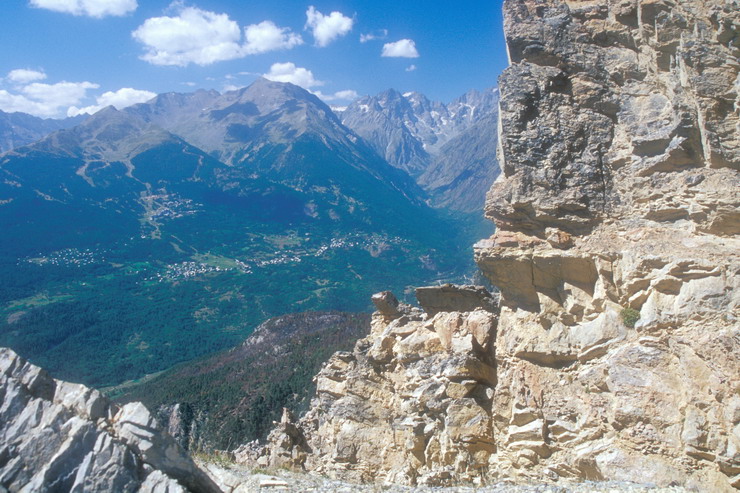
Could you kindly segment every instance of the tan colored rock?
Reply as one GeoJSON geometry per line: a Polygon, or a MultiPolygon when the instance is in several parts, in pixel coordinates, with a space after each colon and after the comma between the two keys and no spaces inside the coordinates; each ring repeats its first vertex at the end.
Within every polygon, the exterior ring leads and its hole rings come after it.
{"type": "Polygon", "coordinates": [[[727,40],[739,34],[740,10],[731,1],[568,2],[523,0],[505,2],[505,21],[512,65],[501,78],[501,159],[505,172],[488,195],[487,213],[498,225],[495,237],[476,246],[476,258],[481,269],[502,292],[495,356],[498,376],[492,416],[500,435],[519,437],[536,451],[540,415],[544,420],[550,456],[524,457],[508,444],[498,447],[498,457],[517,476],[536,479],[551,471],[563,477],[617,479],[637,476],[664,485],[675,481],[704,490],[727,491],[737,486],[737,474],[727,458],[736,454],[728,405],[740,382],[739,299],[740,245],[735,214],[740,210],[738,81],[740,45],[727,40]],[[621,312],[628,307],[640,312],[634,329],[623,324],[621,312]],[[547,243],[498,240],[524,234],[547,239],[547,243]],[[516,400],[524,394],[531,396],[525,405],[516,400]]]}
{"type": "Polygon", "coordinates": [[[352,355],[337,353],[317,376],[317,396],[310,411],[297,424],[294,431],[306,439],[304,444],[280,425],[272,432],[264,449],[248,453],[246,448],[237,454],[237,461],[265,466],[292,466],[354,481],[384,481],[416,484],[479,479],[496,448],[489,406],[496,380],[492,349],[496,327],[496,315],[479,307],[490,306],[494,299],[482,288],[444,286],[441,291],[454,294],[445,300],[436,288],[422,290],[422,298],[436,306],[440,303],[461,308],[457,311],[424,314],[421,321],[405,317],[377,324],[369,338],[359,341],[352,355]]]}

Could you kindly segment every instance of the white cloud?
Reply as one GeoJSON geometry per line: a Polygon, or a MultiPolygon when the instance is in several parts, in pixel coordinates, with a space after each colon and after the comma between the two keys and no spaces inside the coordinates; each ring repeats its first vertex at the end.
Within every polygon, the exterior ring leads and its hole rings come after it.
{"type": "Polygon", "coordinates": [[[244,45],[244,53],[249,55],[254,54],[259,54],[282,49],[290,49],[296,46],[303,44],[303,40],[300,35],[291,32],[289,28],[280,28],[271,21],[264,21],[258,24],[249,25],[244,29],[246,41],[244,45]]]}
{"type": "Polygon", "coordinates": [[[136,0],[29,0],[32,7],[42,8],[58,12],[67,13],[80,16],[84,15],[97,18],[101,18],[107,16],[122,16],[134,11],[138,6],[136,0]]]}
{"type": "Polygon", "coordinates": [[[46,79],[46,74],[42,71],[38,71],[26,69],[16,69],[9,72],[7,76],[8,80],[14,83],[22,84],[26,84],[30,82],[46,79]]]}
{"type": "Polygon", "coordinates": [[[195,87],[197,84],[195,82],[191,82],[190,81],[186,82],[181,82],[181,84],[190,87],[195,87]]]}
{"type": "Polygon", "coordinates": [[[328,102],[340,100],[345,101],[351,101],[358,98],[359,96],[356,91],[352,90],[343,90],[333,93],[335,94],[324,94],[320,91],[312,91],[312,93],[324,101],[328,102]]]}
{"type": "Polygon", "coordinates": [[[22,112],[45,118],[54,117],[59,117],[66,108],[80,103],[86,96],[89,89],[96,89],[100,85],[85,81],[86,82],[61,82],[54,84],[48,84],[36,82],[21,87],[18,92],[12,93],[6,90],[0,90],[0,109],[7,112],[22,112]]]}
{"type": "Polygon", "coordinates": [[[341,13],[337,11],[332,12],[327,16],[316,10],[314,6],[310,6],[306,13],[307,21],[304,29],[310,29],[315,40],[317,46],[324,47],[339,37],[343,36],[350,32],[354,23],[354,19],[345,16],[341,13]]]}
{"type": "Polygon", "coordinates": [[[414,64],[410,64],[405,70],[407,72],[411,72],[416,70],[417,68],[418,67],[414,64]]]}
{"type": "Polygon", "coordinates": [[[315,79],[313,73],[309,70],[302,67],[297,67],[294,63],[288,62],[286,63],[276,63],[271,66],[269,73],[263,75],[266,79],[281,82],[288,82],[307,89],[325,84],[322,81],[315,79]]]}
{"type": "Polygon", "coordinates": [[[369,41],[377,40],[381,40],[386,38],[388,34],[388,29],[382,29],[377,31],[370,33],[360,35],[360,42],[365,43],[369,41]]]}
{"type": "Polygon", "coordinates": [[[228,15],[209,12],[193,7],[182,8],[177,17],[166,16],[149,18],[131,34],[134,38],[145,46],[146,52],[141,58],[150,63],[157,65],[166,65],[185,66],[191,63],[206,65],[219,61],[228,60],[241,57],[241,32],[237,23],[229,19],[228,15]]]}
{"type": "Polygon", "coordinates": [[[146,52],[141,58],[150,63],[157,65],[185,66],[191,63],[203,66],[221,61],[230,60],[281,49],[290,49],[302,43],[302,38],[287,28],[280,28],[271,21],[267,21],[247,26],[244,30],[245,41],[242,43],[242,33],[238,23],[230,19],[227,14],[219,14],[194,7],[184,7],[180,4],[172,4],[179,9],[175,17],[166,16],[149,18],[132,33],[133,38],[144,45],[146,52]]]}
{"type": "Polygon", "coordinates": [[[381,57],[395,57],[414,58],[418,58],[419,54],[416,48],[414,40],[409,39],[402,39],[398,41],[384,44],[381,57]]]}
{"type": "Polygon", "coordinates": [[[241,86],[230,84],[224,86],[222,91],[220,92],[224,93],[226,92],[235,91],[241,89],[246,86],[241,86]]]}
{"type": "Polygon", "coordinates": [[[109,91],[96,98],[96,105],[79,108],[72,106],[67,110],[67,116],[74,116],[85,113],[92,114],[108,106],[113,106],[119,110],[134,104],[146,102],[157,95],[151,91],[139,90],[131,88],[122,88],[117,91],[109,91]]]}
{"type": "Polygon", "coordinates": [[[349,100],[353,100],[358,98],[358,94],[356,91],[352,90],[344,90],[336,92],[334,96],[338,99],[349,100]]]}

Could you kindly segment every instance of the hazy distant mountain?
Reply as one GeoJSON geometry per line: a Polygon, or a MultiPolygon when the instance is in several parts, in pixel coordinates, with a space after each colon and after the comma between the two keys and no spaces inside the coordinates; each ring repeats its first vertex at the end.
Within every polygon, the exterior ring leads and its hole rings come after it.
{"type": "Polygon", "coordinates": [[[0,156],[0,278],[0,345],[10,346],[63,377],[96,385],[117,384],[235,344],[265,319],[288,312],[331,309],[365,310],[374,291],[391,288],[401,293],[408,285],[460,278],[470,266],[466,249],[479,234],[461,219],[455,221],[424,204],[423,193],[408,175],[388,164],[360,138],[340,122],[328,106],[309,93],[293,85],[260,80],[248,88],[223,94],[203,90],[190,94],[166,94],[126,109],[105,108],[73,128],[57,131],[42,139],[0,156]]]}
{"type": "Polygon", "coordinates": [[[0,110],[0,154],[15,148],[34,142],[57,130],[71,127],[78,124],[85,119],[88,115],[82,115],[74,118],[56,119],[44,119],[20,112],[7,113],[0,110]]]}
{"type": "Polygon", "coordinates": [[[350,104],[342,114],[343,123],[369,142],[372,147],[391,164],[415,176],[422,173],[431,158],[424,147],[424,143],[436,138],[430,126],[422,127],[420,117],[431,116],[430,113],[418,115],[409,100],[395,90],[391,89],[376,96],[362,98],[350,104]]]}
{"type": "Polygon", "coordinates": [[[299,188],[337,185],[343,180],[353,181],[353,192],[363,195],[372,188],[373,181],[366,183],[356,182],[363,174],[368,173],[408,198],[416,201],[423,193],[407,176],[395,170],[382,159],[378,159],[365,142],[342,124],[330,108],[317,97],[295,85],[271,81],[261,78],[248,87],[222,94],[201,91],[188,95],[166,94],[125,110],[160,126],[229,165],[242,166],[259,174],[299,188]],[[347,174],[359,174],[352,179],[347,174]]]}
{"type": "Polygon", "coordinates": [[[432,205],[464,211],[482,210],[485,193],[498,173],[495,151],[495,142],[498,108],[498,89],[492,88],[482,92],[471,91],[448,104],[431,101],[423,95],[415,92],[402,94],[392,89],[375,96],[358,99],[341,112],[342,122],[368,141],[372,147],[392,165],[409,173],[430,195],[432,205]]]}
{"type": "Polygon", "coordinates": [[[482,211],[484,206],[486,194],[500,172],[496,158],[497,140],[497,113],[490,113],[445,143],[417,181],[419,185],[430,193],[433,206],[444,207],[467,212],[482,211]]]}

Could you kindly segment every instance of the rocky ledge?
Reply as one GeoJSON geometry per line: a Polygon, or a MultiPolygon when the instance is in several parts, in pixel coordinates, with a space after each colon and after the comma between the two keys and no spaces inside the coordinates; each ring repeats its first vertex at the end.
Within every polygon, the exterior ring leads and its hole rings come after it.
{"type": "Polygon", "coordinates": [[[43,370],[27,362],[9,349],[0,348],[0,491],[24,492],[47,491],[82,491],[151,492],[193,492],[216,493],[222,491],[165,432],[160,431],[154,419],[142,404],[134,402],[117,409],[97,391],[83,386],[53,379],[43,370]]]}

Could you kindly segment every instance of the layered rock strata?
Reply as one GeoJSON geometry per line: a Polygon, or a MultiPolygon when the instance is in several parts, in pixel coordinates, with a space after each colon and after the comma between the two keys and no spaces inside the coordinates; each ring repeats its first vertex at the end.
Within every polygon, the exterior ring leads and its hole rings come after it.
{"type": "Polygon", "coordinates": [[[102,492],[194,492],[217,493],[220,489],[165,432],[160,431],[155,421],[145,407],[139,403],[128,404],[118,409],[97,391],[80,385],[54,380],[43,370],[27,362],[8,349],[0,348],[0,491],[23,492],[43,491],[102,492]]]}
{"type": "Polygon", "coordinates": [[[410,484],[441,484],[453,479],[480,482],[485,475],[495,447],[491,406],[496,379],[494,348],[496,318],[491,310],[497,303],[484,288],[447,286],[436,288],[423,288],[417,295],[426,311],[399,303],[389,291],[372,297],[378,310],[374,313],[369,336],[358,341],[353,352],[337,352],[324,366],[316,378],[317,396],[307,414],[296,424],[287,413],[268,438],[268,446],[261,448],[252,444],[236,451],[237,461],[265,467],[296,467],[356,482],[380,481],[410,484]],[[438,311],[441,305],[461,307],[458,311],[438,311]]]}
{"type": "Polygon", "coordinates": [[[500,305],[469,306],[455,287],[433,289],[432,302],[420,291],[422,311],[398,304],[387,295],[377,297],[372,333],[350,353],[337,353],[317,376],[318,394],[308,414],[296,424],[287,417],[273,433],[267,449],[242,450],[244,460],[293,466],[353,480],[431,484],[502,479],[529,481],[636,480],[664,485],[679,484],[702,491],[729,491],[740,487],[740,240],[740,62],[740,6],[736,0],[505,0],[505,29],[511,64],[500,78],[499,178],[487,196],[486,215],[496,223],[497,234],[476,244],[476,259],[483,273],[500,289],[500,305]]]}
{"type": "Polygon", "coordinates": [[[500,152],[503,174],[488,194],[486,213],[498,226],[495,236],[476,245],[476,260],[485,274],[502,291],[496,352],[499,379],[493,403],[495,428],[502,439],[495,466],[500,473],[529,478],[538,476],[622,479],[635,476],[661,484],[677,482],[719,492],[740,486],[740,329],[738,325],[740,228],[740,62],[740,11],[737,2],[645,0],[600,2],[534,1],[506,1],[505,27],[512,65],[501,77],[500,152]]]}

